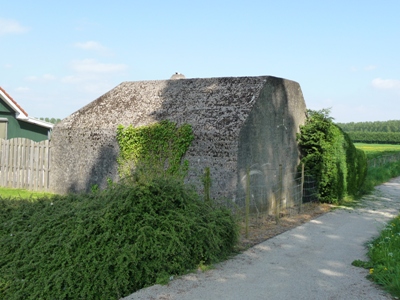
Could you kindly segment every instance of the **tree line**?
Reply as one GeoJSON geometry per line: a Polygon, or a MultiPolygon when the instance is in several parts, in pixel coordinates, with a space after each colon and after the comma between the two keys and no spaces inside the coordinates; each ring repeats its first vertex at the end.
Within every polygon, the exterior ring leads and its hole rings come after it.
{"type": "Polygon", "coordinates": [[[60,118],[53,118],[43,117],[38,118],[43,121],[44,121],[54,124],[56,124],[62,121],[61,120],[60,118]]]}
{"type": "Polygon", "coordinates": [[[341,123],[337,123],[338,126],[342,128],[345,132],[400,132],[400,120],[390,120],[388,121],[383,121],[363,122],[359,122],[341,123]]]}
{"type": "Polygon", "coordinates": [[[349,135],[353,142],[364,143],[396,144],[400,144],[400,120],[390,120],[388,121],[360,122],[340,123],[336,123],[340,128],[349,135]]]}

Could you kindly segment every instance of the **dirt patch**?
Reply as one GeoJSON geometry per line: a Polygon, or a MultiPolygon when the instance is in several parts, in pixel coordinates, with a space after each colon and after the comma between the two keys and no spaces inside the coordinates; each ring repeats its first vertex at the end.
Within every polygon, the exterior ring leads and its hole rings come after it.
{"type": "Polygon", "coordinates": [[[238,251],[242,251],[273,237],[298,226],[320,216],[330,211],[333,206],[328,204],[312,203],[303,205],[301,213],[284,213],[280,215],[279,221],[277,224],[275,217],[270,215],[258,217],[256,216],[250,216],[249,223],[248,235],[246,238],[245,227],[244,221],[241,225],[240,237],[238,245],[238,251]]]}

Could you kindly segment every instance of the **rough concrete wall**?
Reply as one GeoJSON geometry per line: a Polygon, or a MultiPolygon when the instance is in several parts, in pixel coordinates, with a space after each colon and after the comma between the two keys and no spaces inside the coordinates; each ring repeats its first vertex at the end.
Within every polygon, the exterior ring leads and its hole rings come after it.
{"type": "Polygon", "coordinates": [[[299,126],[304,124],[306,116],[306,107],[300,86],[297,82],[275,78],[267,81],[261,92],[253,109],[240,131],[237,165],[237,174],[238,192],[236,196],[239,202],[244,200],[246,171],[250,170],[250,187],[255,191],[251,193],[260,210],[271,210],[275,201],[267,201],[274,198],[279,184],[279,169],[281,164],[283,171],[283,192],[282,196],[287,203],[293,202],[287,190],[292,187],[294,178],[299,161],[300,152],[297,146],[296,135],[299,131],[299,126]],[[260,195],[261,186],[264,192],[260,195]]]}
{"type": "Polygon", "coordinates": [[[297,161],[296,145],[293,135],[302,119],[295,119],[294,115],[304,113],[304,103],[298,83],[268,76],[256,77],[192,79],[138,82],[125,82],[62,121],[54,128],[52,136],[52,172],[50,186],[53,191],[60,193],[75,191],[90,190],[90,185],[97,184],[104,188],[107,178],[118,179],[116,158],[119,150],[115,139],[116,129],[119,124],[137,126],[146,125],[166,119],[182,124],[189,123],[193,128],[195,139],[186,156],[190,164],[189,181],[200,186],[200,178],[206,166],[211,168],[213,195],[232,197],[235,192],[239,175],[238,170],[242,171],[246,165],[267,160],[273,160],[276,156],[269,142],[274,136],[274,142],[281,143],[275,129],[286,118],[285,125],[290,131],[289,137],[283,137],[282,143],[290,150],[287,155],[297,161]],[[263,157],[264,149],[268,158],[263,157]]]}
{"type": "Polygon", "coordinates": [[[117,166],[116,162],[119,151],[119,147],[115,137],[115,130],[90,128],[75,129],[60,127],[56,125],[53,131],[51,142],[51,163],[50,190],[56,193],[62,194],[72,192],[90,191],[92,185],[97,185],[101,187],[106,187],[108,178],[115,180],[117,177],[117,166]]]}
{"type": "Polygon", "coordinates": [[[53,166],[50,185],[52,190],[59,193],[82,190],[90,190],[90,186],[94,184],[105,186],[107,177],[117,180],[117,166],[115,158],[118,154],[118,146],[115,140],[116,129],[119,124],[138,126],[146,125],[166,119],[182,124],[189,123],[193,128],[195,139],[186,156],[190,164],[190,172],[187,180],[198,184],[205,166],[212,166],[213,186],[215,190],[223,190],[227,188],[227,177],[231,177],[236,169],[236,156],[239,132],[265,82],[270,77],[242,77],[234,78],[185,79],[176,80],[137,82],[125,82],[65,119],[54,128],[52,136],[53,166]]]}

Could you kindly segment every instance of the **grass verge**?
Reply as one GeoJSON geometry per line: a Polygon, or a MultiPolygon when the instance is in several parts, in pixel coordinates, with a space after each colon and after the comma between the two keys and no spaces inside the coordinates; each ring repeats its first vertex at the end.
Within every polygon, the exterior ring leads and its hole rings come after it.
{"type": "Polygon", "coordinates": [[[16,189],[10,188],[0,187],[0,197],[4,199],[9,198],[30,199],[37,199],[43,197],[50,197],[54,194],[42,192],[38,192],[22,189],[16,189]]]}
{"type": "MultiPolygon", "coordinates": [[[[394,219],[381,231],[380,236],[367,244],[368,249],[367,256],[370,261],[363,261],[357,260],[352,263],[353,265],[369,269],[369,273],[368,278],[372,280],[396,297],[400,297],[400,215],[394,219]]],[[[369,168],[366,179],[360,191],[360,195],[364,195],[370,193],[374,187],[390,180],[391,179],[400,175],[400,161],[388,163],[379,167],[369,168]]],[[[384,145],[356,144],[357,147],[365,151],[368,158],[375,158],[384,155],[398,153],[400,149],[400,145],[384,145]]]]}
{"type": "Polygon", "coordinates": [[[388,144],[374,144],[358,143],[354,143],[355,147],[364,151],[367,157],[367,159],[370,159],[385,155],[390,155],[395,154],[400,152],[400,145],[388,144]]]}
{"type": "Polygon", "coordinates": [[[360,195],[368,194],[373,191],[374,187],[386,182],[395,177],[400,176],[400,161],[388,163],[379,167],[369,168],[367,174],[366,178],[360,190],[360,195]]]}
{"type": "Polygon", "coordinates": [[[387,225],[381,232],[379,237],[369,243],[368,244],[368,251],[367,255],[370,261],[363,261],[357,260],[352,263],[354,266],[363,267],[369,270],[368,278],[372,280],[396,297],[400,297],[400,215],[387,224],[387,225]]]}

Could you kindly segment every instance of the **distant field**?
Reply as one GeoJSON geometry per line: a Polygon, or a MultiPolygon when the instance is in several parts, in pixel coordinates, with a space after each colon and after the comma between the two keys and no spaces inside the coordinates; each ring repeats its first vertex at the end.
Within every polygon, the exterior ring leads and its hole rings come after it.
{"type": "Polygon", "coordinates": [[[10,198],[31,199],[36,199],[40,197],[49,196],[53,195],[49,193],[31,191],[22,189],[17,189],[0,187],[0,198],[10,198]]]}
{"type": "Polygon", "coordinates": [[[366,154],[368,159],[384,155],[389,155],[393,154],[398,153],[400,152],[400,145],[384,144],[371,144],[359,143],[355,143],[356,148],[363,150],[366,154]]]}

